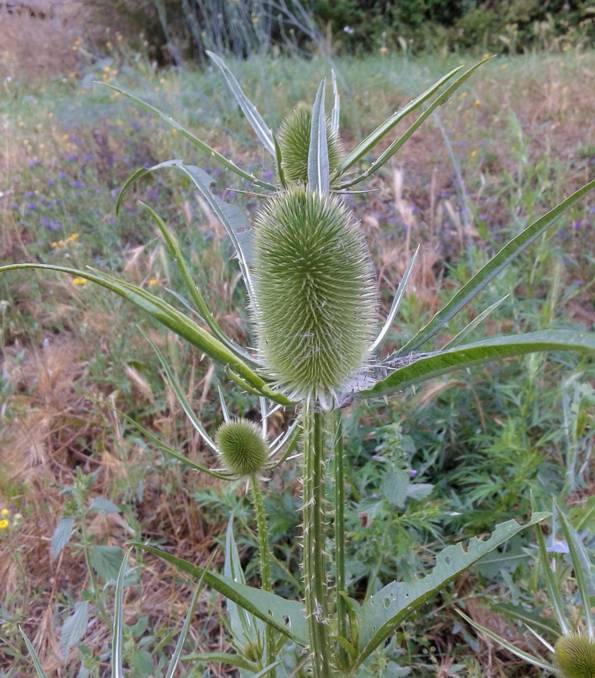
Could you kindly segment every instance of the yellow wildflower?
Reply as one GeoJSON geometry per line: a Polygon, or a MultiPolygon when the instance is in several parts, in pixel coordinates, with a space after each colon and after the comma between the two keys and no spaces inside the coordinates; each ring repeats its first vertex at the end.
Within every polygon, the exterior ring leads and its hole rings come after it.
{"type": "Polygon", "coordinates": [[[10,515],[10,510],[7,508],[4,508],[0,509],[0,516],[5,517],[9,515],[10,515]]]}
{"type": "Polygon", "coordinates": [[[147,282],[147,283],[149,287],[153,287],[159,285],[160,282],[158,278],[156,277],[151,277],[147,282]]]}
{"type": "Polygon", "coordinates": [[[3,519],[1,520],[0,521],[0,530],[7,530],[10,525],[9,521],[7,519],[3,519]]]}
{"type": "Polygon", "coordinates": [[[86,285],[88,281],[84,278],[80,277],[74,277],[72,280],[72,284],[76,286],[81,286],[86,285]]]}

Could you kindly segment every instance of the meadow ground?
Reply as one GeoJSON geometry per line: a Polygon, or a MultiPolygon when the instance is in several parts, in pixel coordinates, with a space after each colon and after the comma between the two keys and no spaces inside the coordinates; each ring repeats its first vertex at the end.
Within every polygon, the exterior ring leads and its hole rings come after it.
{"type": "MultiPolygon", "coordinates": [[[[132,538],[156,540],[179,555],[201,563],[215,550],[215,566],[222,562],[220,545],[229,516],[234,513],[242,556],[250,578],[255,539],[243,484],[225,485],[181,469],[142,441],[121,414],[137,419],[190,456],[210,460],[160,375],[156,360],[139,326],[167,353],[208,429],[220,422],[214,387],[221,376],[199,355],[157,329],[124,302],[77,279],[31,271],[0,278],[0,508],[6,508],[8,525],[0,533],[0,676],[32,675],[16,623],[24,625],[51,676],[107,675],[112,587],[125,543],[132,538]],[[80,641],[66,622],[84,599],[91,603],[87,629],[80,641]]],[[[81,77],[70,75],[30,88],[5,80],[0,101],[0,262],[31,260],[107,269],[165,295],[178,282],[152,224],[135,204],[135,196],[151,203],[177,234],[222,327],[239,340],[247,343],[249,323],[237,269],[221,228],[183,181],[169,173],[139,184],[117,218],[113,206],[122,181],[137,167],[176,157],[208,169],[223,195],[254,213],[259,198],[234,191],[240,186],[161,122],[93,81],[116,82],[154,101],[205,140],[266,177],[273,174],[216,73],[185,69],[158,71],[142,60],[112,60],[100,63],[81,77]]],[[[348,413],[348,578],[355,597],[391,578],[423,571],[441,545],[489,529],[497,522],[551,506],[552,496],[562,497],[581,527],[593,529],[593,477],[589,418],[593,410],[592,367],[582,358],[548,355],[462,372],[391,400],[369,413],[361,404],[348,413]],[[409,467],[429,489],[401,510],[390,497],[393,467],[409,467]]],[[[397,346],[509,237],[592,177],[595,159],[593,105],[595,53],[501,57],[488,64],[417,133],[363,193],[348,197],[361,220],[383,289],[395,288],[417,243],[423,245],[413,282],[388,339],[397,346]]],[[[474,568],[403,626],[396,639],[369,667],[370,675],[381,675],[390,661],[413,667],[412,676],[538,676],[509,654],[474,637],[448,608],[451,598],[466,599],[470,615],[522,645],[532,641],[488,606],[484,597],[505,602],[542,601],[542,586],[532,570],[531,534],[511,544],[498,563],[474,568]]],[[[480,297],[441,340],[455,335],[476,313],[502,300],[473,336],[556,327],[593,328],[593,207],[585,200],[567,214],[557,236],[542,239],[480,297]]],[[[342,93],[342,136],[346,148],[460,60],[389,56],[335,61],[342,93]]],[[[161,562],[141,558],[126,598],[126,653],[133,677],[160,673],[188,603],[192,588],[161,562]]],[[[245,88],[274,129],[294,103],[311,100],[318,80],[330,70],[327,62],[282,59],[232,64],[245,88]]],[[[299,586],[297,569],[299,489],[294,461],[280,469],[268,493],[277,591],[292,596],[299,586]]],[[[221,599],[206,592],[200,599],[186,648],[188,652],[226,649],[221,599]]],[[[226,385],[232,408],[250,416],[253,399],[226,385]]],[[[212,665],[210,675],[229,675],[223,665],[212,665]]]]}

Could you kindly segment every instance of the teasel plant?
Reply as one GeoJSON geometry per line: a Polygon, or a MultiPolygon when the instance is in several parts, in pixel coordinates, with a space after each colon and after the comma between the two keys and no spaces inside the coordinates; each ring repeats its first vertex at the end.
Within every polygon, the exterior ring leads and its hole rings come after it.
{"type": "MultiPolygon", "coordinates": [[[[515,259],[543,236],[554,234],[561,215],[595,187],[595,181],[589,182],[512,238],[423,326],[395,352],[384,356],[380,347],[397,314],[415,264],[418,248],[408,263],[385,320],[377,328],[378,308],[372,259],[356,219],[342,201],[342,194],[376,173],[412,135],[485,61],[454,69],[380,125],[349,152],[340,142],[340,101],[334,73],[332,77],[333,106],[329,116],[325,106],[326,81],[320,82],[312,108],[292,111],[275,136],[220,56],[209,54],[276,170],[276,183],[265,181],[216,151],[160,109],[115,85],[107,85],[153,112],[190,141],[196,150],[244,180],[264,201],[252,227],[239,207],[226,203],[212,191],[212,178],[200,167],[175,159],[135,171],[124,184],[116,203],[117,211],[133,183],[164,168],[180,171],[223,226],[233,248],[246,291],[256,349],[242,346],[224,333],[197,284],[175,236],[151,206],[140,202],[158,229],[167,252],[178,269],[185,291],[170,302],[147,290],[103,271],[21,262],[1,267],[0,273],[31,269],[61,272],[86,279],[123,297],[220,366],[219,379],[231,381],[261,402],[261,428],[230,417],[222,396],[223,427],[212,439],[196,417],[164,356],[156,349],[163,372],[191,423],[221,462],[221,469],[195,463],[135,423],[131,423],[158,449],[188,466],[222,480],[244,479],[252,487],[260,553],[261,589],[245,584],[231,526],[227,528],[225,573],[182,559],[152,544],[134,544],[226,596],[235,652],[220,656],[198,655],[192,659],[224,661],[250,676],[356,676],[362,665],[412,613],[458,575],[523,530],[546,519],[548,512],[534,513],[524,524],[513,520],[497,525],[490,537],[448,546],[437,555],[433,569],[421,579],[391,582],[362,601],[348,596],[345,568],[343,409],[355,401],[382,399],[421,382],[464,368],[540,351],[595,352],[595,334],[572,330],[549,330],[464,342],[462,338],[490,312],[488,308],[446,345],[427,347],[443,328],[515,259]],[[297,450],[302,459],[302,597],[291,601],[273,592],[260,482],[297,450]],[[278,407],[288,411],[295,422],[275,441],[267,442],[266,417],[278,407]],[[355,169],[398,123],[414,114],[414,120],[363,172],[355,169]],[[332,563],[325,546],[329,536],[334,542],[332,563]],[[288,670],[290,655],[296,660],[288,670]]],[[[121,645],[123,566],[117,583],[112,664],[114,677],[124,675],[121,645]]]]}
{"type": "Polygon", "coordinates": [[[580,535],[580,526],[575,529],[564,511],[554,501],[547,544],[540,526],[535,527],[537,546],[536,557],[550,609],[547,616],[542,608],[532,609],[525,606],[508,604],[494,604],[490,606],[493,612],[519,624],[522,630],[529,633],[528,649],[519,647],[508,639],[472,619],[460,609],[455,609],[479,634],[530,664],[551,674],[559,675],[563,678],[592,678],[595,674],[595,639],[592,609],[592,598],[595,593],[594,565],[592,561],[592,553],[584,545],[580,535]],[[570,574],[573,574],[574,585],[570,585],[570,574]],[[565,606],[565,594],[569,597],[565,606]]]}

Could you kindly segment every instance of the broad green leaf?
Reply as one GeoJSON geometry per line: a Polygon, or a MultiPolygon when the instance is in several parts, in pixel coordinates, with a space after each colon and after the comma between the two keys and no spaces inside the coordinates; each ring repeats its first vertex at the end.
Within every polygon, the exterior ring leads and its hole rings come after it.
{"type": "Polygon", "coordinates": [[[418,607],[457,576],[470,567],[487,554],[524,529],[539,522],[547,517],[548,513],[539,513],[533,515],[529,522],[523,525],[514,520],[497,525],[491,537],[485,541],[477,537],[472,538],[466,547],[463,543],[448,546],[437,554],[433,570],[425,577],[419,580],[404,582],[393,582],[376,593],[363,603],[357,614],[359,622],[359,646],[358,665],[393,633],[396,627],[418,607]]]}
{"type": "Polygon", "coordinates": [[[105,497],[101,496],[93,497],[89,503],[89,509],[96,512],[104,514],[111,514],[119,512],[119,508],[110,500],[105,497]]]}
{"type": "Polygon", "coordinates": [[[379,346],[392,324],[400,306],[403,297],[417,257],[419,252],[420,246],[418,245],[414,253],[411,257],[401,280],[397,288],[388,314],[385,322],[382,328],[370,349],[371,353],[379,346]]]}
{"type": "Polygon", "coordinates": [[[556,508],[560,521],[561,529],[568,546],[576,582],[580,598],[582,603],[588,637],[592,640],[594,636],[592,612],[589,591],[589,581],[593,587],[592,569],[587,556],[584,552],[583,546],[578,536],[570,524],[566,515],[556,503],[556,508]]]}
{"type": "Polygon", "coordinates": [[[225,79],[228,86],[245,116],[259,139],[266,150],[274,156],[275,152],[271,131],[254,105],[246,96],[237,80],[222,58],[211,51],[206,50],[207,54],[215,64],[221,71],[225,79]]]}
{"type": "Polygon", "coordinates": [[[438,107],[444,104],[453,93],[457,89],[481,66],[493,57],[488,56],[466,70],[440,94],[432,102],[416,119],[403,134],[394,141],[390,145],[370,166],[366,171],[358,176],[343,183],[338,187],[342,189],[350,187],[366,179],[384,165],[406,142],[432,113],[438,107]]]}
{"type": "Polygon", "coordinates": [[[563,212],[574,204],[595,187],[595,178],[575,192],[533,223],[512,239],[465,284],[435,316],[398,351],[398,355],[406,354],[416,349],[431,338],[452,318],[497,276],[501,271],[540,237],[560,216],[563,212]]]}
{"type": "Polygon", "coordinates": [[[140,200],[140,203],[154,220],[163,238],[168,253],[178,268],[184,284],[201,317],[206,323],[216,337],[222,341],[229,349],[244,360],[253,361],[248,352],[231,340],[221,329],[201,292],[195,283],[188,265],[175,237],[167,228],[160,216],[146,203],[140,200]]]}
{"type": "Polygon", "coordinates": [[[301,645],[306,645],[308,637],[303,607],[300,602],[287,600],[275,594],[258,589],[236,582],[229,578],[218,574],[179,558],[159,548],[147,544],[137,543],[135,545],[175,566],[179,570],[197,578],[204,574],[204,580],[206,584],[215,590],[301,645]]]}
{"type": "Polygon", "coordinates": [[[312,110],[310,136],[308,155],[308,190],[316,191],[322,195],[328,194],[329,188],[329,166],[327,136],[327,126],[325,110],[325,79],[320,84],[316,94],[312,110]]]}
{"type": "Polygon", "coordinates": [[[89,558],[91,566],[100,578],[106,582],[111,581],[115,581],[121,568],[124,555],[122,550],[119,546],[101,545],[93,545],[89,547],[89,558]]]}
{"type": "Polygon", "coordinates": [[[192,461],[166,444],[159,438],[150,431],[131,418],[124,414],[121,415],[132,425],[148,440],[159,450],[166,455],[175,459],[184,465],[196,471],[205,473],[218,479],[225,480],[229,480],[230,476],[207,467],[192,461]]]}
{"type": "Polygon", "coordinates": [[[111,672],[112,678],[125,678],[123,664],[123,628],[124,624],[123,611],[123,601],[124,583],[128,567],[128,561],[132,549],[129,549],[126,554],[122,557],[116,582],[114,604],[114,618],[112,632],[111,661],[111,672]]]}
{"type": "Polygon", "coordinates": [[[360,391],[356,396],[363,397],[389,394],[410,385],[440,376],[454,370],[474,365],[539,351],[570,351],[586,353],[595,352],[595,333],[570,330],[548,330],[524,334],[489,338],[443,351],[426,354],[421,353],[394,359],[395,369],[386,377],[370,388],[360,391]]]}
{"type": "Polygon", "coordinates": [[[555,670],[552,665],[541,658],[526,652],[518,648],[509,641],[493,631],[473,620],[460,610],[455,608],[457,613],[478,631],[513,654],[519,657],[528,663],[550,672],[554,674],[555,670]]]}
{"type": "Polygon", "coordinates": [[[332,178],[336,178],[342,175],[353,165],[377,145],[385,135],[399,123],[402,119],[422,105],[426,100],[432,96],[449,80],[464,67],[461,65],[452,70],[417,97],[411,101],[403,108],[392,115],[374,130],[363,140],[347,155],[334,174],[332,178]]]}
{"type": "Polygon", "coordinates": [[[25,643],[28,653],[31,658],[32,662],[37,674],[38,678],[47,678],[46,674],[43,669],[38,655],[29,639],[20,625],[17,625],[18,630],[22,637],[25,643]]]}
{"type": "Polygon", "coordinates": [[[249,671],[254,673],[258,670],[257,665],[251,662],[239,655],[220,652],[211,652],[209,653],[194,653],[186,655],[182,658],[185,661],[208,663],[219,663],[232,666],[249,671]]]}
{"type": "Polygon", "coordinates": [[[218,340],[185,315],[163,300],[142,288],[101,272],[82,270],[61,266],[31,263],[0,266],[0,274],[8,271],[33,269],[48,270],[66,273],[76,277],[81,277],[104,287],[128,300],[146,312],[154,319],[198,348],[215,361],[229,367],[262,395],[285,405],[291,403],[287,398],[270,390],[263,379],[218,340]]]}
{"type": "Polygon", "coordinates": [[[74,518],[70,517],[61,517],[58,522],[52,536],[50,546],[50,555],[51,561],[54,561],[60,554],[69,541],[71,537],[75,522],[74,518]]]}
{"type": "Polygon", "coordinates": [[[78,645],[85,635],[87,630],[89,605],[88,601],[80,601],[75,604],[73,613],[65,621],[62,626],[60,634],[60,647],[62,654],[66,657],[70,649],[78,645]]]}
{"type": "Polygon", "coordinates": [[[537,539],[540,559],[546,580],[549,602],[552,607],[562,635],[567,635],[570,631],[570,626],[567,620],[562,603],[559,587],[552,569],[545,546],[543,535],[539,526],[535,528],[537,539]]]}
{"type": "Polygon", "coordinates": [[[263,188],[275,190],[275,185],[260,179],[248,172],[242,169],[230,160],[210,146],[198,138],[169,115],[148,102],[133,94],[115,85],[108,83],[98,83],[111,89],[127,97],[139,105],[146,110],[156,114],[170,126],[192,142],[194,146],[225,167],[244,179],[249,181],[263,188]]]}

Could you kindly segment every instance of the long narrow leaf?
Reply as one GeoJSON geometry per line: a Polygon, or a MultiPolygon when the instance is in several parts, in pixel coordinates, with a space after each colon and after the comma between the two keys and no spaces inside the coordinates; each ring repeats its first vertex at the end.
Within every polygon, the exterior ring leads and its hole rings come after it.
{"type": "Polygon", "coordinates": [[[552,665],[541,658],[526,652],[518,648],[509,641],[493,631],[473,620],[459,609],[455,608],[457,613],[479,632],[486,636],[513,654],[519,657],[528,663],[550,672],[554,673],[555,669],[552,665]]]}
{"type": "Polygon", "coordinates": [[[563,212],[574,204],[595,187],[595,179],[589,182],[530,225],[512,239],[463,286],[441,310],[437,312],[430,322],[425,326],[398,351],[400,356],[416,349],[431,338],[453,317],[497,276],[508,265],[540,237],[560,216],[563,212]]]}
{"type": "Polygon", "coordinates": [[[232,351],[244,360],[254,361],[247,351],[227,337],[217,322],[200,290],[195,283],[187,263],[176,239],[159,215],[145,202],[139,201],[155,222],[163,238],[167,251],[179,270],[183,282],[201,317],[215,335],[219,339],[232,351]]]}
{"type": "Polygon", "coordinates": [[[222,58],[211,51],[206,50],[207,54],[222,73],[229,88],[249,123],[264,147],[271,155],[275,155],[274,145],[271,131],[254,105],[246,96],[237,80],[222,58]]]}
{"type": "Polygon", "coordinates": [[[192,142],[194,146],[239,176],[262,188],[272,190],[276,189],[275,185],[258,178],[252,174],[244,170],[238,166],[232,161],[198,138],[169,115],[148,102],[116,85],[109,83],[98,83],[115,91],[127,97],[146,110],[156,114],[170,126],[192,142]]]}
{"type": "Polygon", "coordinates": [[[337,80],[335,71],[334,69],[331,70],[333,97],[333,107],[331,117],[331,130],[334,136],[338,136],[340,127],[340,97],[337,84],[337,80]]]}
{"type": "Polygon", "coordinates": [[[459,343],[462,339],[480,324],[511,295],[507,294],[486,308],[472,320],[460,331],[441,348],[441,351],[452,347],[459,343]]]}
{"type": "Polygon", "coordinates": [[[371,353],[379,346],[392,324],[397,313],[408,284],[420,247],[419,244],[410,260],[396,291],[388,314],[385,322],[382,328],[370,349],[371,353]]]}
{"type": "Polygon", "coordinates": [[[111,674],[112,678],[124,678],[123,657],[123,627],[124,623],[123,614],[123,600],[124,582],[128,567],[128,560],[132,549],[129,549],[123,558],[120,566],[115,588],[114,617],[112,632],[111,661],[111,674]]]}
{"type": "MultiPolygon", "coordinates": [[[[519,621],[528,626],[530,625],[539,629],[556,637],[560,635],[560,630],[556,624],[551,619],[547,619],[518,605],[506,604],[499,604],[495,605],[490,605],[490,609],[497,613],[503,614],[508,617],[519,621]]],[[[540,530],[539,526],[536,526],[535,530],[540,530]]]]}
{"type": "Polygon", "coordinates": [[[220,663],[236,667],[254,673],[258,670],[256,663],[251,662],[240,655],[220,652],[210,652],[208,653],[194,653],[183,656],[182,660],[187,661],[209,663],[220,663]]]}
{"type": "Polygon", "coordinates": [[[312,110],[310,136],[308,155],[308,190],[317,191],[323,195],[328,193],[330,184],[326,118],[325,109],[325,79],[320,84],[316,94],[312,110]]]}
{"type": "Polygon", "coordinates": [[[461,543],[448,546],[437,555],[434,567],[426,577],[414,581],[392,582],[370,597],[357,612],[359,623],[359,653],[357,663],[361,664],[373,651],[391,635],[399,624],[417,608],[448,583],[461,573],[524,529],[539,522],[547,517],[547,513],[536,513],[524,526],[513,520],[497,525],[489,539],[483,540],[477,537],[472,538],[466,547],[461,543]]]}
{"type": "Polygon", "coordinates": [[[405,107],[394,113],[386,120],[374,130],[351,151],[344,159],[332,177],[336,178],[342,175],[353,165],[357,162],[378,144],[386,134],[392,130],[402,119],[422,105],[427,99],[431,97],[449,80],[457,73],[464,68],[462,65],[453,69],[420,95],[408,103],[405,107]]]}
{"type": "Polygon", "coordinates": [[[228,367],[262,395],[282,404],[290,404],[288,399],[267,387],[266,382],[245,363],[230,351],[225,345],[168,303],[142,288],[104,273],[54,265],[31,263],[5,265],[0,268],[0,274],[14,270],[40,269],[61,272],[77,277],[81,277],[106,288],[131,302],[149,314],[152,318],[192,344],[214,360],[228,367]]]}
{"type": "Polygon", "coordinates": [[[556,508],[560,521],[561,529],[568,546],[580,599],[582,603],[588,637],[593,641],[594,635],[591,602],[589,592],[589,582],[593,583],[593,578],[590,571],[591,569],[587,556],[583,552],[583,547],[578,536],[570,524],[567,517],[560,507],[556,503],[556,508]]]}
{"type": "Polygon", "coordinates": [[[434,111],[437,108],[445,103],[455,90],[459,88],[473,73],[477,69],[493,57],[490,56],[483,59],[463,72],[455,81],[448,86],[446,90],[437,96],[431,103],[416,119],[401,136],[391,143],[387,149],[370,166],[366,171],[352,179],[340,184],[339,188],[342,189],[350,187],[365,180],[383,166],[405,143],[434,111]]]}
{"type": "Polygon", "coordinates": [[[550,564],[544,541],[543,535],[538,525],[535,529],[537,539],[540,559],[546,580],[549,601],[553,608],[555,617],[560,629],[562,635],[567,635],[570,631],[570,626],[567,620],[562,603],[559,588],[550,564]]]}
{"type": "Polygon", "coordinates": [[[275,594],[258,589],[236,582],[229,578],[218,574],[179,558],[159,548],[147,544],[137,543],[135,545],[175,566],[179,570],[197,578],[204,574],[204,580],[207,585],[253,614],[302,646],[307,644],[307,631],[303,608],[300,602],[287,600],[275,594]]]}
{"type": "Polygon", "coordinates": [[[359,392],[357,396],[364,397],[385,395],[407,386],[440,376],[453,370],[487,362],[534,352],[547,351],[572,351],[586,353],[595,352],[595,333],[567,330],[551,330],[531,333],[490,338],[467,344],[444,351],[428,354],[415,354],[401,358],[396,358],[396,369],[372,387],[359,392]]]}
{"type": "Polygon", "coordinates": [[[25,643],[27,650],[37,674],[38,678],[48,678],[42,667],[41,662],[37,653],[31,642],[21,626],[17,625],[18,630],[22,637],[25,643]]]}

